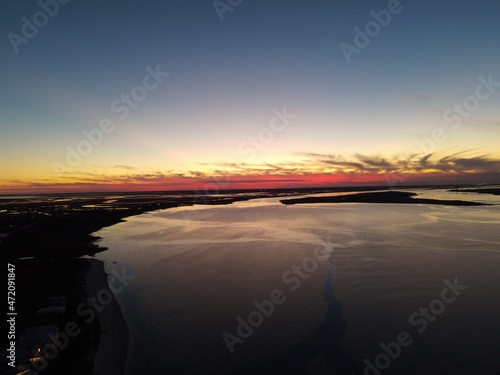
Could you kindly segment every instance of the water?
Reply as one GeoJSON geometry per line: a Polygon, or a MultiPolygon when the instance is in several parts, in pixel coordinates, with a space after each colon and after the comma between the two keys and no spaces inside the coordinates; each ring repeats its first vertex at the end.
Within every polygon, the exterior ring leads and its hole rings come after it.
{"type": "MultiPolygon", "coordinates": [[[[136,277],[118,297],[131,331],[127,374],[191,374],[260,373],[361,374],[369,362],[378,368],[365,373],[402,374],[493,374],[498,373],[500,358],[498,350],[500,305],[497,295],[500,259],[500,206],[457,207],[430,205],[366,204],[334,204],[283,206],[275,199],[259,199],[225,206],[199,206],[170,209],[141,215],[95,233],[109,249],[97,256],[114,267],[124,267],[136,277]],[[447,280],[453,284],[456,277],[458,284],[468,286],[451,303],[438,302],[447,280]],[[396,341],[401,333],[410,343],[394,358],[384,357],[381,345],[396,341]],[[424,329],[419,309],[430,305],[435,312],[424,329]],[[262,303],[266,314],[255,312],[262,303]]],[[[500,204],[497,196],[425,190],[422,198],[468,199],[500,204]]]]}

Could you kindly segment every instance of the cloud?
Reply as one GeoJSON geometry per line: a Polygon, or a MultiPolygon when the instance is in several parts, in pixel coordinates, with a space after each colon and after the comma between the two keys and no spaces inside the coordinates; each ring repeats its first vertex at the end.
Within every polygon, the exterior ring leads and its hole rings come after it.
{"type": "Polygon", "coordinates": [[[299,162],[286,160],[270,163],[199,163],[201,169],[193,168],[186,170],[142,171],[133,166],[119,165],[109,169],[97,168],[67,173],[55,179],[46,178],[33,181],[6,181],[0,191],[20,191],[24,188],[27,192],[46,191],[74,191],[78,188],[82,190],[178,190],[203,189],[208,186],[212,189],[231,189],[273,187],[356,185],[386,185],[388,180],[406,184],[471,183],[500,183],[500,159],[482,154],[472,149],[452,154],[400,155],[385,157],[357,153],[349,157],[338,155],[315,153],[299,153],[302,157],[299,162]]]}
{"type": "Polygon", "coordinates": [[[133,171],[137,170],[134,167],[126,165],[115,165],[115,168],[120,169],[124,169],[133,171]]]}
{"type": "Polygon", "coordinates": [[[428,159],[432,156],[432,154],[428,154],[426,155],[420,159],[420,163],[422,166],[426,166],[427,164],[428,159]]]}
{"type": "Polygon", "coordinates": [[[355,154],[355,156],[358,160],[367,165],[376,167],[381,168],[385,168],[392,167],[392,164],[384,159],[385,158],[377,157],[371,157],[359,154],[355,154]]]}
{"type": "Polygon", "coordinates": [[[359,154],[355,154],[349,159],[340,159],[337,155],[321,154],[308,154],[314,162],[323,164],[329,168],[335,168],[347,173],[353,172],[358,173],[423,173],[433,171],[448,173],[495,173],[500,171],[500,160],[484,155],[475,155],[474,150],[470,150],[445,156],[440,156],[437,154],[428,154],[422,157],[416,158],[417,155],[409,155],[405,158],[398,157],[384,158],[377,155],[371,156],[359,154]]]}
{"type": "Polygon", "coordinates": [[[464,124],[464,125],[469,126],[473,128],[488,132],[496,133],[500,132],[500,120],[491,120],[487,119],[483,120],[477,119],[479,120],[463,120],[464,124]]]}

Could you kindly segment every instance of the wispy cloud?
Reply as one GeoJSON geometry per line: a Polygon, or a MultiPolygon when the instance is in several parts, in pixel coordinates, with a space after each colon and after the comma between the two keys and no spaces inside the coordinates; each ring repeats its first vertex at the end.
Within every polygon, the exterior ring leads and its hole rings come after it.
{"type": "Polygon", "coordinates": [[[357,173],[419,173],[433,171],[458,174],[463,173],[492,173],[500,171],[500,160],[486,155],[474,155],[474,151],[471,150],[441,157],[437,154],[428,154],[418,158],[414,157],[418,155],[410,155],[406,158],[396,157],[389,159],[378,156],[371,156],[359,154],[355,154],[349,159],[343,159],[327,154],[314,154],[314,159],[317,163],[321,163],[330,168],[333,167],[346,171],[353,171],[357,173]]]}
{"type": "Polygon", "coordinates": [[[137,169],[131,166],[125,165],[115,165],[115,168],[122,169],[124,169],[134,171],[137,169]]]}
{"type": "Polygon", "coordinates": [[[332,154],[310,153],[299,153],[300,161],[284,161],[269,163],[199,163],[200,168],[192,168],[188,170],[141,170],[135,166],[122,165],[106,168],[94,168],[90,171],[70,172],[63,173],[57,180],[46,179],[34,181],[11,180],[6,182],[0,191],[9,191],[76,190],[186,190],[211,184],[215,181],[224,181],[224,188],[253,188],[285,186],[321,186],[371,184],[384,184],[388,175],[401,177],[406,184],[417,183],[424,184],[449,183],[500,182],[500,159],[486,155],[474,150],[469,150],[446,155],[435,153],[424,155],[413,155],[385,157],[378,155],[366,155],[357,153],[349,157],[332,154]]]}

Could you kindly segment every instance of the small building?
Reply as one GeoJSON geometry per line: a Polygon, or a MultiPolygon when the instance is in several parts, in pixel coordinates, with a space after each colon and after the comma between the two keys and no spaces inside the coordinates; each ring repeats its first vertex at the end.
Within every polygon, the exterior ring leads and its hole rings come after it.
{"type": "Polygon", "coordinates": [[[43,356],[48,353],[53,352],[55,348],[57,350],[54,339],[58,332],[58,328],[57,325],[46,325],[42,326],[38,326],[30,327],[24,330],[19,341],[19,349],[29,353],[29,358],[23,365],[28,366],[33,364],[42,365],[47,359],[43,356]]]}

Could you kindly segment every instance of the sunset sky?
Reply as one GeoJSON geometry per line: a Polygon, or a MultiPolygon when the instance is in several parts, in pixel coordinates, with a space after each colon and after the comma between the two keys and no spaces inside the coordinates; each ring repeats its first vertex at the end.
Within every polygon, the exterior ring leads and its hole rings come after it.
{"type": "Polygon", "coordinates": [[[1,3],[0,166],[0,194],[76,191],[169,190],[216,188],[251,188],[404,184],[471,183],[500,183],[500,4],[497,0],[411,1],[294,0],[150,1],[68,1],[24,2],[5,1],[1,3]]]}

